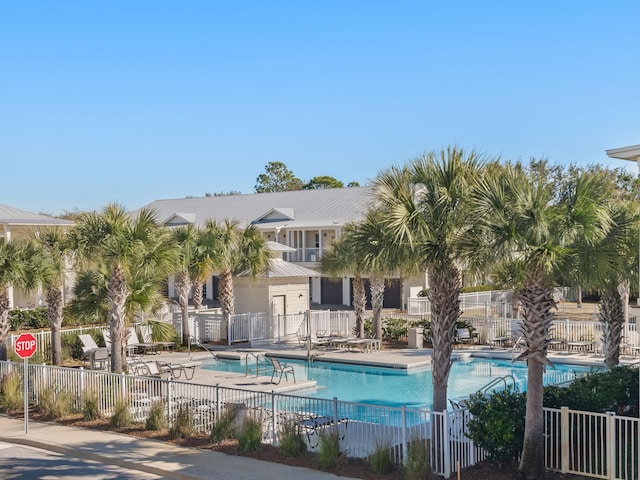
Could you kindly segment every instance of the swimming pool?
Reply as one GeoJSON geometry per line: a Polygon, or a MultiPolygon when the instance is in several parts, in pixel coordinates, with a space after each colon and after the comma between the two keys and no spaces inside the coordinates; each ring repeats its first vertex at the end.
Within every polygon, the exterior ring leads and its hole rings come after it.
{"type": "MultiPolygon", "coordinates": [[[[312,380],[317,382],[318,388],[312,391],[305,391],[304,396],[318,398],[337,398],[343,401],[398,407],[429,408],[433,395],[430,368],[409,371],[402,369],[396,369],[316,361],[310,367],[306,362],[287,360],[287,364],[294,367],[296,379],[312,380]]],[[[513,376],[517,388],[521,391],[526,390],[527,366],[522,362],[482,358],[471,358],[454,361],[449,378],[448,397],[455,401],[465,399],[495,379],[509,375],[513,376]]],[[[572,380],[578,376],[591,371],[592,367],[556,364],[556,369],[547,369],[543,380],[546,385],[572,380]]],[[[204,369],[229,372],[245,373],[245,367],[241,361],[223,360],[202,365],[204,369]]],[[[262,375],[270,375],[271,369],[262,375]]],[[[503,383],[496,387],[504,387],[503,383]]]]}

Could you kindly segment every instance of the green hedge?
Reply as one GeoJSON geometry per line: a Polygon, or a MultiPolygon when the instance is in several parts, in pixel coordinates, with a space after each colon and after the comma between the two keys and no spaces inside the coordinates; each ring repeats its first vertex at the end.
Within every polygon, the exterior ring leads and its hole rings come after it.
{"type": "Polygon", "coordinates": [[[14,309],[9,311],[9,321],[11,326],[11,330],[38,329],[49,327],[49,323],[47,315],[47,308],[42,307],[31,309],[14,309]]]}

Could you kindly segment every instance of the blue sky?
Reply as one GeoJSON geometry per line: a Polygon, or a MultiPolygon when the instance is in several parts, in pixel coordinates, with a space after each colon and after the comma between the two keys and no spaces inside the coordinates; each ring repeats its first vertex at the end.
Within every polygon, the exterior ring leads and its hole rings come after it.
{"type": "Polygon", "coordinates": [[[153,200],[235,190],[250,194],[267,162],[282,161],[303,181],[322,174],[365,184],[384,168],[450,144],[506,159],[548,158],[551,163],[603,164],[637,171],[634,164],[607,159],[604,150],[640,143],[640,37],[637,32],[640,2],[634,1],[392,1],[141,1],[24,1],[0,3],[0,203],[36,212],[60,213],[75,210],[99,209],[113,201],[133,210],[153,200]]]}

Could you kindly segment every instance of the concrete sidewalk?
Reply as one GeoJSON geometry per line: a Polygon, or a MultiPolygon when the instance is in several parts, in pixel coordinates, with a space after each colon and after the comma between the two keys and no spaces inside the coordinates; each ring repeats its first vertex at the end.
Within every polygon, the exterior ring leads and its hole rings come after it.
{"type": "Polygon", "coordinates": [[[211,480],[256,480],[294,478],[301,480],[325,480],[346,478],[323,472],[262,461],[239,456],[231,456],[208,450],[181,447],[154,440],[143,439],[117,433],[65,426],[54,423],[28,422],[28,434],[24,434],[24,420],[0,415],[0,442],[27,446],[63,454],[71,457],[85,459],[169,478],[192,480],[206,479],[211,480]]]}

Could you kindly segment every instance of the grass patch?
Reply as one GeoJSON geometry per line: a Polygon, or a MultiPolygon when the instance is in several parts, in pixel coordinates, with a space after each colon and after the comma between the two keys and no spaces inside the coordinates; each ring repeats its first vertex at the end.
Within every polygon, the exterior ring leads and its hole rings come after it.
{"type": "Polygon", "coordinates": [[[11,373],[2,377],[0,384],[0,406],[4,412],[9,412],[23,409],[24,405],[24,400],[21,376],[16,373],[11,373]]]}
{"type": "Polygon", "coordinates": [[[109,420],[109,424],[111,428],[122,428],[129,427],[132,423],[132,419],[128,403],[125,399],[121,398],[117,399],[115,404],[113,413],[109,420]]]}
{"type": "Polygon", "coordinates": [[[342,463],[344,456],[340,449],[340,443],[338,433],[334,431],[322,432],[319,437],[318,450],[316,457],[316,460],[320,469],[325,470],[333,469],[342,463]]]}
{"type": "Polygon", "coordinates": [[[157,431],[166,429],[167,424],[165,414],[165,409],[163,401],[155,401],[151,406],[145,424],[145,429],[150,430],[157,431]]]}
{"type": "Polygon", "coordinates": [[[307,447],[302,434],[301,427],[295,421],[291,420],[281,424],[278,439],[278,446],[287,456],[294,457],[298,457],[307,451],[307,447]]]}
{"type": "Polygon", "coordinates": [[[66,392],[56,392],[53,387],[48,387],[40,392],[38,396],[38,407],[39,409],[47,419],[56,420],[63,418],[69,414],[71,410],[71,396],[66,392]]]}
{"type": "Polygon", "coordinates": [[[251,417],[247,417],[242,424],[237,433],[238,445],[239,452],[252,452],[259,451],[262,446],[262,423],[261,419],[251,417]]]}
{"type": "Polygon", "coordinates": [[[180,407],[177,413],[176,418],[173,424],[169,430],[169,439],[182,439],[190,437],[193,433],[192,416],[189,407],[180,407]]]}
{"type": "Polygon", "coordinates": [[[212,428],[211,435],[211,442],[218,443],[227,440],[232,439],[236,437],[235,426],[235,419],[240,408],[236,405],[228,405],[215,421],[212,428]]]}

